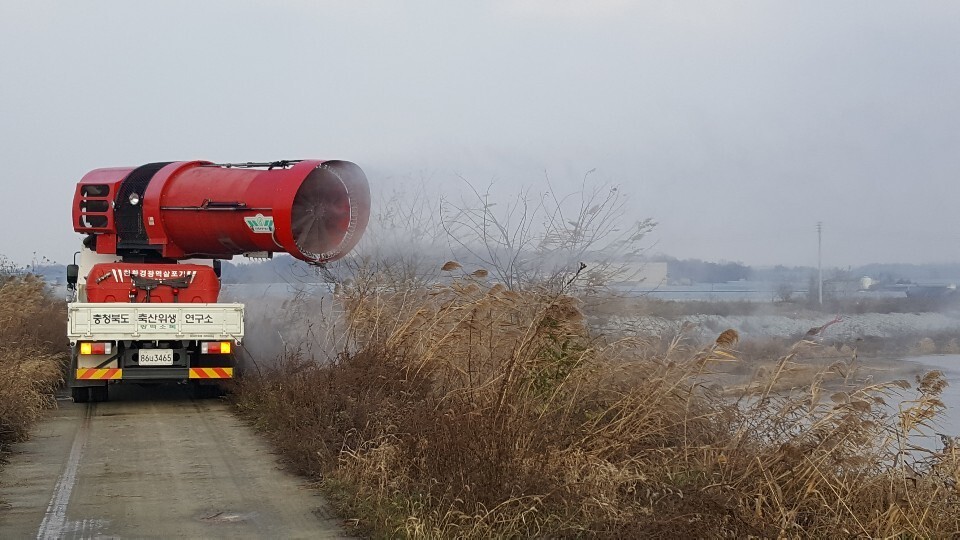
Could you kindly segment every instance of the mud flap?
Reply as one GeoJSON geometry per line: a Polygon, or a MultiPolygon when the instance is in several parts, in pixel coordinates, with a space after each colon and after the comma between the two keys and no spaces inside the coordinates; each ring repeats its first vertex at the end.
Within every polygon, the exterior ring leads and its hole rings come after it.
{"type": "Polygon", "coordinates": [[[71,347],[69,370],[67,378],[68,384],[71,390],[71,395],[75,403],[98,402],[103,402],[108,400],[108,383],[100,380],[81,380],[77,378],[78,362],[79,352],[77,344],[71,347]]]}

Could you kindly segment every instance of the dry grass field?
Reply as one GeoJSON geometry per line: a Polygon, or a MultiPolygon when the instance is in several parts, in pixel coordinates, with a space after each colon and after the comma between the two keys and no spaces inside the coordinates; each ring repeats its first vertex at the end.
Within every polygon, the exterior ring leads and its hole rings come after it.
{"type": "Polygon", "coordinates": [[[589,537],[594,538],[890,537],[907,538],[951,537],[960,534],[960,454],[951,440],[938,450],[915,448],[910,441],[942,411],[943,378],[937,373],[880,384],[860,375],[854,354],[810,368],[801,360],[820,344],[802,342],[770,358],[761,371],[745,370],[737,387],[722,383],[741,359],[737,334],[725,332],[708,348],[686,341],[681,334],[665,343],[624,333],[616,338],[594,335],[586,323],[578,300],[561,292],[532,289],[517,292],[466,277],[441,286],[401,289],[343,289],[337,294],[350,342],[335,359],[319,361],[289,348],[277,363],[240,382],[234,401],[241,414],[269,436],[293,468],[317,480],[360,534],[385,538],[589,537]]]}
{"type": "Polygon", "coordinates": [[[9,444],[24,439],[35,422],[40,419],[44,410],[55,406],[53,391],[62,381],[67,349],[65,301],[52,298],[44,283],[36,276],[7,273],[0,276],[0,388],[0,450],[5,450],[9,444]]]}

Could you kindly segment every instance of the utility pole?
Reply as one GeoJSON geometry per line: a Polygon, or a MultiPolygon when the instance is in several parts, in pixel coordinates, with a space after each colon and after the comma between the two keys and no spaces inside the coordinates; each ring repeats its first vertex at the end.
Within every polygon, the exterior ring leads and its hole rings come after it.
{"type": "Polygon", "coordinates": [[[818,293],[819,305],[823,306],[823,288],[822,265],[822,221],[817,221],[818,243],[818,293]]]}

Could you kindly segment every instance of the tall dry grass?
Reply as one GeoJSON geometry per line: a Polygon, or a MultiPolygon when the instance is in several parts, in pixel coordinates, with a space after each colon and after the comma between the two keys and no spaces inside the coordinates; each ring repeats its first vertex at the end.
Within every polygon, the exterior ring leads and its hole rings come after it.
{"type": "Polygon", "coordinates": [[[23,440],[45,409],[55,406],[53,392],[62,381],[64,366],[67,356],[65,301],[53,298],[41,278],[28,274],[0,273],[0,375],[0,451],[13,442],[23,440]]]}
{"type": "Polygon", "coordinates": [[[943,377],[934,372],[915,382],[876,384],[858,378],[855,359],[838,362],[801,383],[783,384],[800,361],[797,350],[792,350],[736,397],[710,381],[714,364],[737,361],[736,334],[725,333],[712,348],[695,349],[680,337],[664,345],[630,337],[612,340],[590,334],[576,300],[557,291],[513,291],[465,279],[443,286],[392,290],[340,291],[354,346],[325,364],[292,352],[260,376],[242,380],[235,400],[239,411],[267,433],[296,469],[319,480],[363,533],[378,537],[444,538],[533,537],[942,537],[960,534],[960,456],[950,440],[940,450],[916,446],[917,437],[942,410],[943,377]]]}

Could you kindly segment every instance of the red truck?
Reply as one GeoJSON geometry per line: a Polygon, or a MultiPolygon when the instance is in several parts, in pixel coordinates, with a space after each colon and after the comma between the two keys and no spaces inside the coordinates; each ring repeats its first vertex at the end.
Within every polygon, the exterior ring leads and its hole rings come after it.
{"type": "Polygon", "coordinates": [[[186,381],[198,395],[217,391],[217,381],[235,377],[236,349],[244,336],[243,304],[218,302],[220,287],[220,261],[238,256],[268,257],[283,251],[311,264],[320,265],[343,257],[357,244],[367,225],[371,197],[365,174],[357,165],[347,161],[289,160],[275,162],[218,164],[201,161],[151,163],[137,167],[105,168],[91,171],[78,182],[72,206],[73,230],[84,235],[78,261],[67,268],[67,281],[75,297],[68,305],[68,335],[71,346],[70,388],[75,402],[106,401],[110,384],[186,381]]]}

